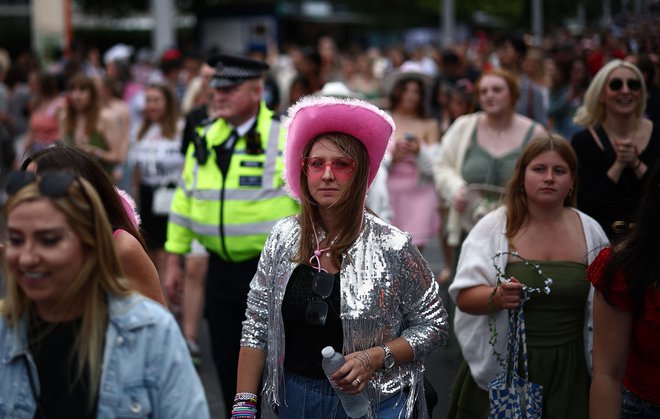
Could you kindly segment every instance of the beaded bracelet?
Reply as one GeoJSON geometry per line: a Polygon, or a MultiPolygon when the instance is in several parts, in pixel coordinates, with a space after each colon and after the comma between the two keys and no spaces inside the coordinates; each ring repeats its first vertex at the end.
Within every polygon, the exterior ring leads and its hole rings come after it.
{"type": "Polygon", "coordinates": [[[234,401],[246,401],[253,400],[255,403],[257,400],[257,395],[253,393],[247,392],[240,392],[235,395],[234,401]]]}
{"type": "Polygon", "coordinates": [[[257,410],[257,395],[253,393],[245,392],[235,394],[234,403],[231,414],[231,419],[251,419],[256,418],[257,410]]]}

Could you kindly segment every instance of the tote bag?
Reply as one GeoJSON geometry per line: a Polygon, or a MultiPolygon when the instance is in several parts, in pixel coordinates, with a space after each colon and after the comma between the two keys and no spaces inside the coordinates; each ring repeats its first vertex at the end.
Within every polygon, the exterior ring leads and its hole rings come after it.
{"type": "Polygon", "coordinates": [[[503,372],[488,384],[490,408],[489,419],[508,419],[513,418],[538,419],[542,418],[542,386],[529,381],[525,325],[522,303],[517,310],[509,311],[509,322],[507,352],[507,365],[503,372]],[[524,376],[518,375],[519,347],[522,347],[522,355],[524,376]]]}

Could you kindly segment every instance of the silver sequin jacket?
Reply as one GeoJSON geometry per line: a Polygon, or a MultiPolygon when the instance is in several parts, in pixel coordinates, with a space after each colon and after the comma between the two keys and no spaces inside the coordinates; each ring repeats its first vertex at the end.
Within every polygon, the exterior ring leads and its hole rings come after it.
{"type": "MultiPolygon", "coordinates": [[[[405,364],[397,365],[390,370],[378,369],[368,384],[366,393],[371,402],[372,410],[368,416],[374,417],[374,410],[381,400],[408,388],[409,394],[405,416],[411,418],[415,402],[419,403],[418,410],[426,415],[423,385],[423,361],[426,356],[446,342],[448,330],[447,313],[438,292],[438,286],[426,261],[411,241],[409,235],[365,212],[365,219],[362,232],[343,258],[341,266],[341,317],[343,328],[343,353],[346,354],[380,345],[400,336],[407,340],[414,352],[414,361],[405,364]]],[[[241,345],[260,349],[266,353],[266,363],[263,376],[262,403],[266,416],[273,413],[271,408],[283,402],[279,392],[282,384],[285,340],[281,306],[288,281],[297,264],[292,262],[299,244],[300,228],[296,215],[283,219],[274,226],[264,247],[256,274],[251,283],[245,320],[243,326],[241,345]]]]}

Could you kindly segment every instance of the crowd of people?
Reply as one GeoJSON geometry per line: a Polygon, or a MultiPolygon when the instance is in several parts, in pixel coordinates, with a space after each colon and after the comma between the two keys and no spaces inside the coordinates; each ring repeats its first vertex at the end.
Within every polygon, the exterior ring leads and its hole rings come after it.
{"type": "Polygon", "coordinates": [[[434,408],[433,389],[424,377],[424,362],[430,353],[448,344],[459,367],[450,395],[448,418],[486,418],[493,406],[492,382],[511,366],[502,363],[509,321],[524,307],[526,318],[525,379],[541,386],[543,418],[660,417],[658,334],[660,299],[656,245],[660,144],[659,138],[660,46],[651,35],[652,18],[637,25],[575,37],[559,30],[539,45],[515,33],[476,36],[462,45],[380,49],[341,48],[326,35],[313,48],[290,44],[282,52],[256,49],[241,55],[168,49],[159,56],[121,44],[45,68],[27,52],[11,59],[0,50],[0,176],[6,233],[2,239],[5,291],[0,310],[0,336],[11,344],[0,350],[9,367],[0,369],[0,407],[7,416],[26,408],[30,417],[122,415],[125,410],[136,417],[209,417],[208,406],[195,368],[200,368],[199,328],[202,315],[208,325],[212,357],[228,418],[347,417],[335,391],[364,395],[370,402],[368,417],[427,417],[434,408]],[[327,380],[320,351],[328,345],[345,355],[346,363],[327,380]],[[438,240],[444,266],[434,273],[422,255],[431,240],[438,240]]]}

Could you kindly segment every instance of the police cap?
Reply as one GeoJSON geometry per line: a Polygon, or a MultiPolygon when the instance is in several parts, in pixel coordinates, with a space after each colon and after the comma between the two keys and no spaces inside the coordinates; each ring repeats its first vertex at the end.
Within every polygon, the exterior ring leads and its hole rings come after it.
{"type": "Polygon", "coordinates": [[[270,68],[265,62],[245,57],[226,55],[217,55],[208,60],[207,64],[215,68],[215,73],[210,82],[210,87],[215,88],[232,87],[250,79],[257,79],[262,77],[263,73],[270,68]]]}

